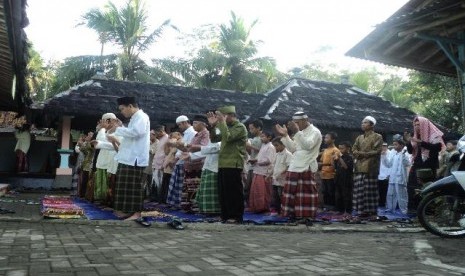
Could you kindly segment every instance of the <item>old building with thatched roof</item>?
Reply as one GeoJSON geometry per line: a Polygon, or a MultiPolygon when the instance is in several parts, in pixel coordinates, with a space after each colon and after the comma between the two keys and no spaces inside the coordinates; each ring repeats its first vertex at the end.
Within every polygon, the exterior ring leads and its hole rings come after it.
{"type": "Polygon", "coordinates": [[[136,97],[140,106],[151,118],[151,124],[166,124],[174,126],[176,117],[182,115],[192,117],[196,114],[203,113],[224,105],[235,105],[240,120],[246,120],[251,113],[260,105],[263,95],[211,89],[201,89],[186,87],[155,84],[94,78],[55,96],[44,103],[42,111],[35,118],[46,118],[46,124],[50,124],[62,116],[72,116],[72,128],[83,130],[94,128],[96,123],[103,113],[113,112],[123,120],[117,109],[116,99],[125,96],[132,96],[136,97]]]}
{"type": "Polygon", "coordinates": [[[279,123],[284,123],[289,120],[292,114],[297,111],[303,111],[308,114],[312,122],[324,133],[331,131],[337,132],[341,139],[353,141],[360,132],[361,122],[365,116],[370,115],[376,118],[377,122],[375,128],[377,132],[381,132],[388,141],[393,134],[404,132],[405,128],[411,129],[415,114],[407,109],[398,107],[376,95],[370,94],[352,85],[339,83],[334,83],[294,78],[266,94],[262,103],[250,117],[255,118],[260,118],[268,125],[279,123]]]}

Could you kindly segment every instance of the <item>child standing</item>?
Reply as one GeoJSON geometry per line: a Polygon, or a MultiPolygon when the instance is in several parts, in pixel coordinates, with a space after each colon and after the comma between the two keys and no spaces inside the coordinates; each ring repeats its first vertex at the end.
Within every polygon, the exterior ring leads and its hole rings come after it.
{"type": "Polygon", "coordinates": [[[408,206],[407,179],[408,181],[407,168],[412,164],[405,153],[404,148],[405,144],[401,135],[397,134],[393,138],[394,153],[389,156],[382,154],[381,161],[390,169],[389,176],[389,183],[386,200],[386,212],[394,212],[398,204],[401,214],[407,214],[408,206]]]}
{"type": "Polygon", "coordinates": [[[276,156],[275,161],[273,168],[272,181],[272,194],[271,211],[271,215],[276,215],[280,213],[281,205],[281,200],[282,192],[284,185],[286,172],[288,168],[292,158],[292,153],[287,150],[282,142],[280,137],[279,137],[272,140],[272,143],[275,148],[276,152],[276,156]]]}
{"type": "Polygon", "coordinates": [[[324,142],[327,147],[323,152],[321,158],[321,174],[324,204],[325,208],[332,211],[335,207],[335,180],[334,182],[335,174],[335,169],[333,165],[333,155],[339,154],[339,150],[334,144],[337,137],[336,133],[332,132],[326,134],[324,138],[324,142]]]}
{"type": "Polygon", "coordinates": [[[164,144],[165,157],[163,165],[163,170],[162,185],[160,193],[160,197],[159,199],[160,203],[166,203],[167,195],[168,193],[169,183],[173,170],[174,166],[177,161],[175,155],[177,151],[176,147],[171,145],[182,139],[181,133],[177,132],[172,132],[169,136],[168,142],[164,144]]]}
{"type": "Polygon", "coordinates": [[[346,215],[350,214],[352,210],[352,201],[353,179],[353,167],[354,163],[352,155],[350,154],[351,144],[346,141],[339,144],[339,153],[333,154],[334,166],[336,171],[335,178],[335,184],[336,210],[346,215]]]}
{"type": "Polygon", "coordinates": [[[268,212],[271,204],[272,185],[270,179],[273,169],[273,164],[276,153],[274,146],[270,142],[272,139],[272,134],[264,131],[260,136],[262,143],[262,145],[255,161],[254,159],[249,160],[250,163],[255,164],[253,171],[253,178],[250,190],[249,201],[249,210],[255,213],[268,212]]]}

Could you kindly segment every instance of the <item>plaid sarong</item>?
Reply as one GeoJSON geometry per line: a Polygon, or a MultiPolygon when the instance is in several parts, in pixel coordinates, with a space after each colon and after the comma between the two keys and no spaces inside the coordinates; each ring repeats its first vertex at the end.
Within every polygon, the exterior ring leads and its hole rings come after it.
{"type": "Polygon", "coordinates": [[[166,200],[167,204],[180,208],[182,194],[182,190],[184,181],[184,164],[176,164],[173,172],[170,179],[167,199],[166,200]]]}
{"type": "Polygon", "coordinates": [[[353,199],[352,201],[353,205],[353,210],[357,212],[358,215],[364,214],[373,215],[377,214],[378,200],[378,194],[377,177],[371,176],[367,174],[359,173],[354,174],[353,199]]]}
{"type": "Polygon", "coordinates": [[[318,206],[318,192],[312,171],[298,172],[287,172],[286,174],[286,179],[283,191],[281,210],[283,216],[294,218],[315,218],[318,206]]]}
{"type": "Polygon", "coordinates": [[[106,169],[98,169],[98,167],[95,174],[94,195],[94,200],[105,200],[107,195],[108,187],[108,177],[106,169]]]}
{"type": "Polygon", "coordinates": [[[200,185],[201,177],[201,170],[195,170],[189,171],[185,170],[184,179],[182,188],[181,205],[182,209],[186,211],[195,211],[195,197],[197,192],[200,185]]]}
{"type": "Polygon", "coordinates": [[[220,207],[218,193],[218,174],[209,170],[203,170],[202,173],[200,186],[197,192],[195,200],[196,200],[200,213],[213,214],[221,212],[220,207]]]}
{"type": "Polygon", "coordinates": [[[127,213],[132,213],[142,211],[143,206],[144,194],[144,186],[146,183],[146,179],[143,173],[145,167],[139,167],[122,164],[118,164],[116,179],[115,195],[114,202],[114,209],[120,211],[127,213]]]}

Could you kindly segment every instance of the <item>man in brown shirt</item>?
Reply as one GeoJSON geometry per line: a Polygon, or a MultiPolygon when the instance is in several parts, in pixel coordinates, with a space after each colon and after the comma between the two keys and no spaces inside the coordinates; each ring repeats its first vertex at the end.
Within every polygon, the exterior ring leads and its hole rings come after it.
{"type": "Polygon", "coordinates": [[[381,150],[383,142],[382,136],[373,130],[376,121],[372,116],[368,116],[363,119],[361,127],[365,134],[358,136],[353,146],[353,155],[356,160],[355,165],[353,196],[353,210],[356,211],[357,215],[362,217],[377,216],[378,197],[377,178],[379,171],[379,166],[381,150]]]}

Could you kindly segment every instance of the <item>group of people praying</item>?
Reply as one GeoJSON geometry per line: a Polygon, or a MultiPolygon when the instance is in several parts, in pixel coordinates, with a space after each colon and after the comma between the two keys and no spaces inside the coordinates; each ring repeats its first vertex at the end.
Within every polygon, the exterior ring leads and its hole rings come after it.
{"type": "Polygon", "coordinates": [[[117,98],[119,112],[130,121],[124,126],[114,113],[103,114],[95,132],[90,132],[80,137],[75,149],[79,156],[76,173],[77,185],[77,195],[111,208],[118,217],[130,220],[139,219],[146,200],[155,201],[172,209],[218,217],[225,223],[241,224],[245,212],[261,213],[286,217],[292,221],[308,223],[314,219],[319,211],[340,213],[347,216],[348,222],[357,222],[362,219],[376,217],[380,205],[388,212],[406,213],[415,209],[418,200],[416,194],[423,182],[416,173],[428,171],[432,179],[451,171],[454,141],[448,141],[447,151],[443,139],[443,133],[427,119],[420,116],[413,118],[413,133],[405,132],[394,136],[390,150],[381,135],[375,132],[376,119],[369,115],[361,120],[361,133],[353,143],[346,141],[337,142],[337,132],[322,134],[305,112],[299,111],[294,113],[287,124],[277,124],[267,131],[260,120],[249,120],[248,127],[238,120],[235,106],[224,106],[203,114],[198,114],[190,118],[184,115],[178,116],[175,120],[177,127],[174,132],[161,125],[151,126],[149,116],[141,109],[134,97],[117,98]]]}

